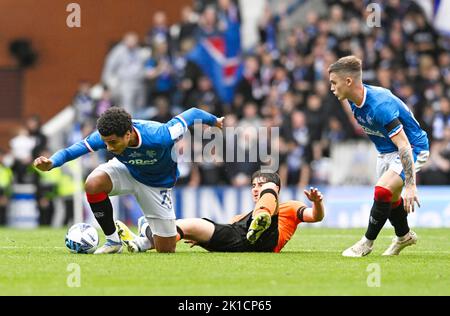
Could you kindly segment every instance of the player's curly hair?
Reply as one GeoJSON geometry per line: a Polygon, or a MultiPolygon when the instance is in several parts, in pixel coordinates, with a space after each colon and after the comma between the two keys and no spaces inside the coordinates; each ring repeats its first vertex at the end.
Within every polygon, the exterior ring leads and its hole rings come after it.
{"type": "Polygon", "coordinates": [[[132,131],[132,122],[131,115],[122,108],[116,107],[111,107],[102,114],[97,121],[97,128],[99,132],[102,136],[110,136],[114,134],[119,137],[123,137],[127,131],[132,131]]]}
{"type": "Polygon", "coordinates": [[[256,178],[265,178],[267,182],[272,182],[276,184],[280,189],[281,187],[281,183],[280,178],[278,174],[274,172],[264,172],[260,170],[258,170],[252,174],[251,181],[253,184],[253,180],[256,178]]]}

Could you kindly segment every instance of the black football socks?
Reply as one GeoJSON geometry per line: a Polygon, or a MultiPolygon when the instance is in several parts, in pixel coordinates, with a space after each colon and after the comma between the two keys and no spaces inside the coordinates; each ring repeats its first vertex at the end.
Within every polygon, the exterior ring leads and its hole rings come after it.
{"type": "Polygon", "coordinates": [[[389,218],[389,220],[394,228],[396,236],[401,237],[405,236],[410,230],[407,219],[408,213],[405,211],[404,206],[403,200],[402,198],[399,205],[392,208],[389,218]]]}

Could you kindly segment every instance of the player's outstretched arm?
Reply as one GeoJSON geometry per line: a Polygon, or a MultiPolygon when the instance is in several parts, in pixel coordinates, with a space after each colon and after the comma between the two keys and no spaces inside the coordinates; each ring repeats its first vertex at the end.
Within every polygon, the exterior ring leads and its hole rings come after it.
{"type": "Polygon", "coordinates": [[[304,193],[308,199],[312,202],[313,202],[313,206],[311,208],[307,208],[304,210],[303,217],[303,221],[306,222],[321,222],[325,215],[325,208],[323,202],[323,196],[321,192],[316,188],[311,187],[309,191],[304,189],[304,193]]]}
{"type": "Polygon", "coordinates": [[[163,126],[160,130],[160,134],[161,138],[163,144],[167,145],[171,145],[180,138],[187,132],[188,128],[192,126],[197,123],[205,124],[212,127],[217,127],[222,128],[223,126],[224,117],[219,118],[203,110],[194,107],[181,113],[165,124],[163,126]]]}
{"type": "Polygon", "coordinates": [[[179,114],[176,118],[179,118],[186,127],[186,128],[191,126],[198,122],[211,126],[215,126],[220,127],[223,123],[223,118],[219,119],[214,115],[207,112],[203,110],[194,107],[179,114]]]}
{"type": "Polygon", "coordinates": [[[412,149],[408,139],[404,131],[402,129],[398,134],[392,137],[391,139],[397,147],[405,176],[405,186],[404,205],[405,211],[409,213],[414,211],[415,206],[415,202],[420,206],[416,185],[416,180],[415,167],[412,153],[412,149]]]}
{"type": "MultiPolygon", "coordinates": [[[[76,143],[69,147],[58,151],[49,158],[43,157],[44,156],[39,157],[34,160],[33,165],[38,169],[42,171],[48,171],[54,168],[59,167],[65,163],[72,160],[77,158],[89,152],[94,150],[90,144],[88,148],[87,139],[76,143]]],[[[95,150],[98,148],[94,146],[95,150]]]]}

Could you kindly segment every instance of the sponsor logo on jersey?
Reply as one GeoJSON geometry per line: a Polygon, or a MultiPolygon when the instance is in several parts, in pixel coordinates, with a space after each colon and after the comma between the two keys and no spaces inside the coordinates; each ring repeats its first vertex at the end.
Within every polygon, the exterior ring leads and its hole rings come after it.
{"type": "Polygon", "coordinates": [[[362,126],[362,127],[366,134],[376,136],[385,138],[383,137],[385,137],[381,132],[373,130],[365,126],[362,126]]]}
{"type": "Polygon", "coordinates": [[[131,160],[127,161],[128,164],[135,165],[152,165],[158,162],[158,160],[156,159],[147,160],[141,159],[133,159],[135,160],[131,160]]]}

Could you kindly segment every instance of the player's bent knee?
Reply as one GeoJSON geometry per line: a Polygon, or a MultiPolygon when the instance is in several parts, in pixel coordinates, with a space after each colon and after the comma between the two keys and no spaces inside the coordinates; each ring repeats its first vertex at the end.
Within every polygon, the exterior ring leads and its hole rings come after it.
{"type": "Polygon", "coordinates": [[[96,173],[88,176],[85,183],[85,192],[88,194],[95,194],[103,192],[108,193],[112,190],[112,183],[107,174],[100,173],[96,173]]]}
{"type": "Polygon", "coordinates": [[[87,194],[95,194],[100,192],[98,189],[99,186],[98,185],[97,181],[94,179],[90,179],[88,178],[85,183],[84,189],[87,194]]]}
{"type": "Polygon", "coordinates": [[[384,202],[391,202],[392,200],[392,191],[385,187],[376,185],[374,192],[374,197],[375,201],[384,202]]]}

